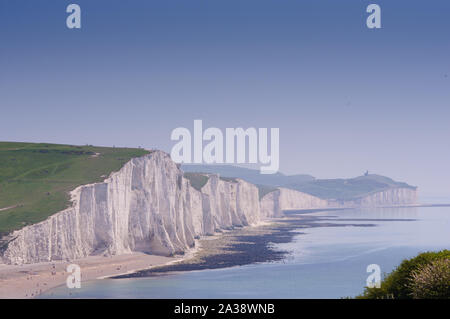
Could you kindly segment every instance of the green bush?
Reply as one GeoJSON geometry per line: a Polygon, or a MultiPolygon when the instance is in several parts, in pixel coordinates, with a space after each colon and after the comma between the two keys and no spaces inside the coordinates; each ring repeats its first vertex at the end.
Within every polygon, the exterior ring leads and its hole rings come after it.
{"type": "MultiPolygon", "coordinates": [[[[428,252],[422,253],[411,259],[403,260],[401,264],[393,271],[383,279],[380,288],[370,288],[366,287],[364,293],[356,298],[371,299],[388,299],[392,298],[399,299],[412,299],[414,296],[414,289],[418,289],[419,283],[416,288],[412,283],[414,276],[419,277],[420,273],[422,277],[419,278],[425,278],[425,274],[421,274],[427,266],[432,265],[434,261],[443,260],[450,260],[450,250],[443,250],[439,252],[428,252]]],[[[448,293],[444,298],[449,298],[448,293]]]]}
{"type": "Polygon", "coordinates": [[[450,298],[450,259],[440,259],[434,261],[420,269],[413,272],[410,281],[410,287],[413,299],[446,299],[450,298]]]}

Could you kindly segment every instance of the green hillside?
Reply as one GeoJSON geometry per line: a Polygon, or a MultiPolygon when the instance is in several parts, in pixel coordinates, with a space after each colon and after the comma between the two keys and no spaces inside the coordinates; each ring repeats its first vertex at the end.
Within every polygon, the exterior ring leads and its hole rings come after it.
{"type": "Polygon", "coordinates": [[[82,146],[47,144],[0,142],[0,237],[16,229],[44,220],[49,216],[69,206],[69,192],[80,185],[103,181],[111,172],[119,170],[131,158],[145,155],[148,151],[141,149],[82,146]]]}
{"type": "Polygon", "coordinates": [[[285,175],[281,173],[269,174],[261,174],[259,169],[253,169],[235,166],[226,164],[216,165],[207,164],[203,165],[191,164],[182,164],[181,169],[185,172],[190,172],[210,174],[218,174],[223,178],[239,178],[251,183],[258,185],[268,185],[273,186],[286,187],[291,184],[299,184],[315,180],[313,176],[304,174],[294,175],[285,175]]]}
{"type": "Polygon", "coordinates": [[[186,172],[188,173],[184,173],[184,177],[190,180],[191,186],[195,188],[196,190],[200,191],[203,186],[207,183],[209,179],[207,175],[206,174],[198,173],[194,173],[186,172]]]}
{"type": "Polygon", "coordinates": [[[350,200],[356,199],[368,195],[372,193],[394,188],[406,188],[415,189],[417,188],[402,182],[397,182],[387,177],[373,174],[370,174],[349,179],[319,179],[309,182],[297,185],[292,185],[294,189],[325,199],[350,200]]]}
{"type": "MultiPolygon", "coordinates": [[[[191,186],[195,188],[196,190],[200,191],[204,185],[208,182],[209,178],[208,175],[213,173],[193,172],[185,172],[184,177],[190,180],[191,186]]],[[[278,189],[272,186],[262,185],[257,184],[259,195],[259,200],[267,194],[278,189]]],[[[220,176],[221,180],[228,182],[237,183],[236,177],[226,177],[220,176]]],[[[217,172],[213,174],[218,174],[217,172]]]]}
{"type": "Polygon", "coordinates": [[[258,186],[260,195],[262,197],[279,187],[287,188],[303,192],[323,199],[352,200],[363,197],[372,193],[394,188],[407,188],[416,189],[416,187],[402,182],[398,182],[384,176],[373,174],[368,174],[354,178],[344,179],[315,179],[313,176],[304,174],[294,175],[285,175],[281,173],[273,174],[260,174],[259,170],[238,167],[231,165],[196,165],[191,164],[180,167],[186,172],[218,173],[221,177],[234,178],[240,178],[258,186]]]}

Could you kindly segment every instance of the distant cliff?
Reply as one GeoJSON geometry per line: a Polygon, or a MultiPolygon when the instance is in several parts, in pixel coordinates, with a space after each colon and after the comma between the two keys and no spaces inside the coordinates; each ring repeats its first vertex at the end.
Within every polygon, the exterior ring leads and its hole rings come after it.
{"type": "Polygon", "coordinates": [[[316,209],[323,208],[345,208],[368,207],[378,207],[405,206],[417,204],[417,190],[410,188],[395,188],[370,194],[354,200],[345,200],[323,199],[298,191],[284,188],[280,188],[265,195],[261,200],[261,212],[263,216],[282,216],[282,212],[286,210],[316,209]]]}
{"type": "Polygon", "coordinates": [[[73,206],[51,216],[43,222],[25,227],[9,235],[7,244],[3,246],[2,262],[10,264],[34,263],[56,260],[71,260],[92,255],[116,255],[137,251],[151,254],[170,255],[184,252],[195,245],[195,238],[238,226],[255,225],[263,219],[282,216],[283,210],[340,207],[404,205],[414,204],[416,200],[416,190],[409,188],[397,188],[371,194],[353,201],[340,201],[323,199],[291,189],[279,188],[264,194],[260,200],[259,187],[237,178],[222,178],[214,174],[202,174],[201,178],[193,179],[185,178],[184,174],[165,152],[154,151],[150,154],[130,160],[117,172],[113,173],[104,182],[81,186],[71,192],[73,206]]]}
{"type": "MultiPolygon", "coordinates": [[[[310,175],[285,175],[280,173],[274,174],[260,174],[259,170],[239,167],[230,165],[190,165],[183,165],[182,169],[187,172],[196,173],[200,172],[205,173],[218,173],[221,177],[236,178],[240,178],[254,184],[265,187],[267,189],[281,188],[295,190],[301,193],[328,200],[334,200],[336,203],[341,202],[356,202],[363,198],[374,194],[396,189],[410,189],[412,195],[417,188],[406,183],[396,181],[388,177],[367,172],[362,176],[351,178],[323,179],[317,179],[310,175]]],[[[397,203],[394,199],[391,203],[397,203]]],[[[405,200],[402,197],[401,201],[405,200]]]]}
{"type": "Polygon", "coordinates": [[[294,190],[283,188],[279,188],[279,189],[269,193],[264,196],[261,200],[261,209],[263,216],[282,216],[282,212],[285,210],[312,209],[319,208],[326,208],[329,206],[327,201],[311,195],[294,190]]]}
{"type": "Polygon", "coordinates": [[[376,192],[356,199],[350,200],[328,200],[328,205],[331,207],[372,207],[395,206],[405,206],[418,204],[417,203],[418,196],[416,188],[406,187],[408,188],[401,187],[393,188],[382,191],[376,192]]]}

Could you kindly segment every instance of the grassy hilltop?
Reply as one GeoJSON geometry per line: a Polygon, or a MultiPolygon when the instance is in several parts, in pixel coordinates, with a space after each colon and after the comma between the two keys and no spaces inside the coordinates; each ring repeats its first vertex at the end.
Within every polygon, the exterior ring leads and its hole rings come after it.
{"type": "Polygon", "coordinates": [[[119,170],[124,164],[132,158],[144,155],[149,152],[142,149],[63,145],[7,142],[0,142],[0,237],[23,226],[40,222],[55,213],[68,207],[70,203],[69,192],[81,185],[103,181],[111,172],[119,170]]]}
{"type": "Polygon", "coordinates": [[[416,189],[416,187],[402,182],[398,182],[384,176],[372,174],[371,174],[348,179],[319,179],[302,184],[292,185],[297,190],[325,199],[352,200],[367,196],[373,193],[396,188],[403,188],[416,189]]]}

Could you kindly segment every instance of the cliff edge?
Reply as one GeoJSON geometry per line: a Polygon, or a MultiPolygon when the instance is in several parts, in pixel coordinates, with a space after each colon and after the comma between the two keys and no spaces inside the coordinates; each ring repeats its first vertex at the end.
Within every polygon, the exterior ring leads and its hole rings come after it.
{"type": "Polygon", "coordinates": [[[4,263],[13,264],[33,263],[57,260],[70,260],[95,255],[117,255],[135,251],[153,254],[170,255],[181,253],[194,246],[194,238],[204,235],[210,235],[221,229],[228,229],[236,226],[253,225],[259,222],[262,218],[257,187],[242,180],[224,181],[216,175],[211,175],[206,185],[199,191],[192,187],[189,180],[183,177],[183,173],[165,152],[155,151],[148,155],[130,160],[117,172],[112,174],[104,182],[81,186],[71,192],[72,207],[51,216],[42,222],[25,227],[10,234],[7,245],[2,257],[4,263]]]}

